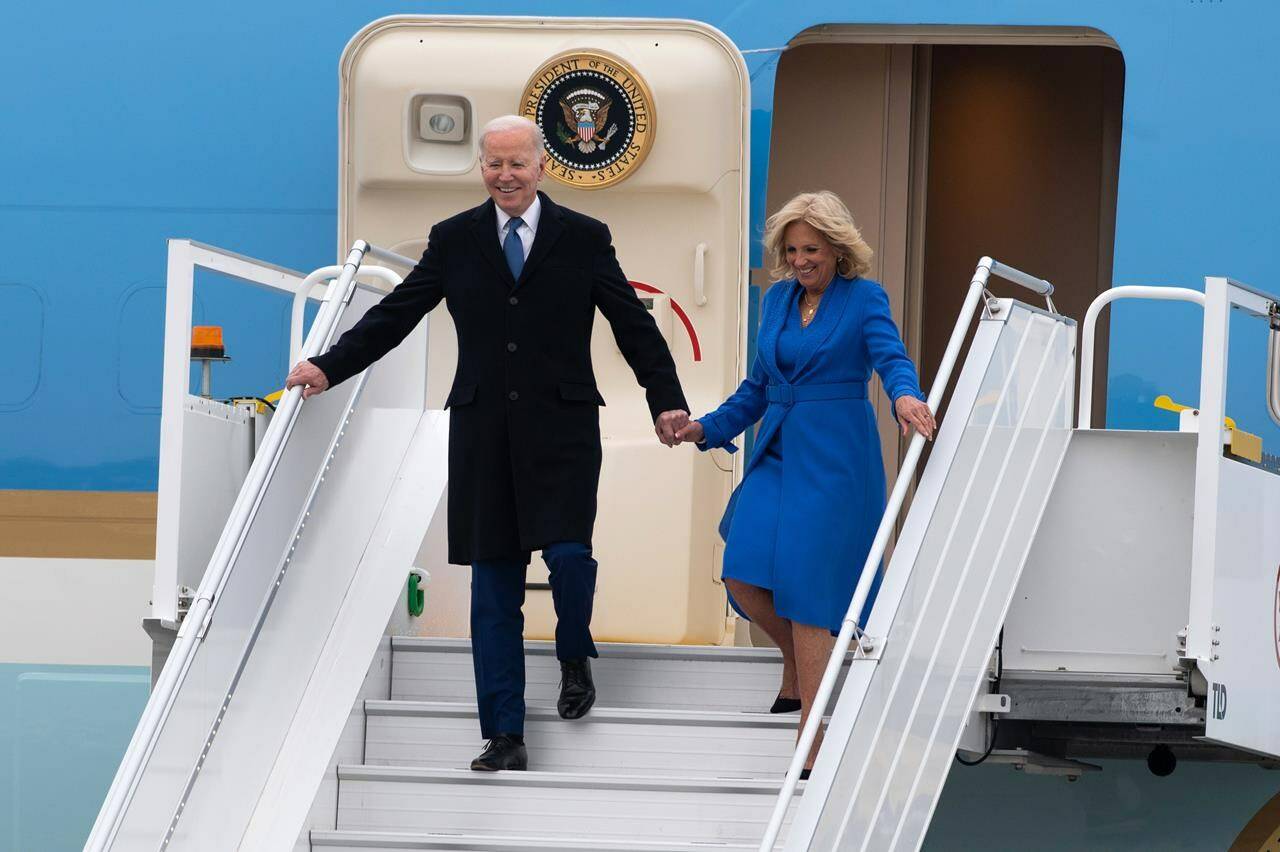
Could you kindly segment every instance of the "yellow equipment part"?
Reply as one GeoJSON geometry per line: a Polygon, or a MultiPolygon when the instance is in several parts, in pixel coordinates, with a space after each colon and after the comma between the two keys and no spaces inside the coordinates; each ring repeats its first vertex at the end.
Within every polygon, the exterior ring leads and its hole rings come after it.
{"type": "MultiPolygon", "coordinates": [[[[1262,462],[1262,440],[1260,436],[1246,432],[1238,428],[1235,421],[1229,417],[1224,417],[1224,427],[1229,434],[1227,444],[1232,455],[1258,463],[1262,462]]],[[[1160,395],[1153,402],[1154,407],[1176,413],[1191,409],[1193,407],[1174,402],[1169,395],[1160,395]]]]}

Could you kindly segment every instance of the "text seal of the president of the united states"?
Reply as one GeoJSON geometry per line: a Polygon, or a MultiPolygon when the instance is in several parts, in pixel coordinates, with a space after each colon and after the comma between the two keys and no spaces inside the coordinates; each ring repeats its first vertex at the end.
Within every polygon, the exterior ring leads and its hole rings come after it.
{"type": "Polygon", "coordinates": [[[641,77],[624,61],[601,52],[573,51],[551,58],[534,73],[526,86],[519,112],[539,124],[545,136],[549,159],[547,173],[556,180],[576,188],[589,189],[608,187],[626,178],[642,163],[654,139],[655,117],[652,95],[641,77]]]}

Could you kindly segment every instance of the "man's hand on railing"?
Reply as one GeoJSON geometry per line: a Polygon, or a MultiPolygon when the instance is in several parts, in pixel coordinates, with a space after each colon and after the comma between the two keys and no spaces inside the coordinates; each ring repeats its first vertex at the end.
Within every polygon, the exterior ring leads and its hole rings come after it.
{"type": "Polygon", "coordinates": [[[304,360],[297,364],[287,376],[285,386],[287,390],[295,386],[304,386],[302,397],[305,399],[323,392],[329,388],[329,382],[323,371],[310,361],[304,360]]]}

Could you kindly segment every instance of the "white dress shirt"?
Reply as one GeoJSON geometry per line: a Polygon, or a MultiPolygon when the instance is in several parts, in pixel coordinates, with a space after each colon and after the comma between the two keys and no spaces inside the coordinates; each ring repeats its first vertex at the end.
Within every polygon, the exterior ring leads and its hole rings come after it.
{"type": "MultiPolygon", "coordinates": [[[[517,234],[521,239],[525,261],[528,259],[535,237],[541,209],[540,198],[535,195],[534,200],[530,206],[520,217],[523,223],[517,230],[517,234]]],[[[508,232],[508,225],[513,217],[508,214],[495,204],[497,216],[498,238],[500,248],[504,245],[508,232]]]]}

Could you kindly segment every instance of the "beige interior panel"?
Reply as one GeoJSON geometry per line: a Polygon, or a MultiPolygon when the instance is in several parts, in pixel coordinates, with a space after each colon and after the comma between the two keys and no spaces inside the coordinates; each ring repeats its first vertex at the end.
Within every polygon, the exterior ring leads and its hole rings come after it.
{"type": "MultiPolygon", "coordinates": [[[[486,197],[476,162],[475,129],[498,115],[517,112],[527,80],[549,58],[573,50],[603,51],[625,60],[644,79],[654,99],[654,144],[646,159],[619,184],[592,191],[569,188],[548,178],[542,187],[556,202],[608,222],[624,270],[631,279],[662,290],[687,314],[693,333],[673,314],[662,321],[694,416],[715,406],[735,388],[744,370],[748,82],[741,56],[723,34],[700,23],[652,20],[449,18],[409,16],[380,20],[355,36],[342,62],[340,247],[359,237],[417,257],[432,223],[481,203],[486,197]],[[415,106],[425,95],[456,99],[469,110],[464,171],[454,153],[438,156],[439,169],[425,168],[421,145],[414,149],[415,106]],[[706,304],[698,305],[694,292],[695,260],[703,249],[706,304]]],[[[734,480],[736,457],[684,448],[668,449],[657,442],[643,395],[602,317],[598,317],[591,350],[596,376],[607,406],[600,411],[604,451],[595,547],[600,569],[593,629],[597,638],[614,641],[697,643],[725,641],[726,609],[719,573],[716,525],[734,480]]],[[[456,635],[468,593],[469,571],[444,564],[443,550],[427,543],[420,558],[432,575],[427,600],[453,616],[424,620],[432,632],[456,635]]],[[[431,407],[441,406],[456,366],[455,334],[443,306],[430,315],[426,396],[431,407]]],[[[527,636],[549,638],[555,628],[549,592],[531,588],[526,609],[527,636]]],[[[528,573],[531,584],[546,580],[537,559],[528,573]]]]}

